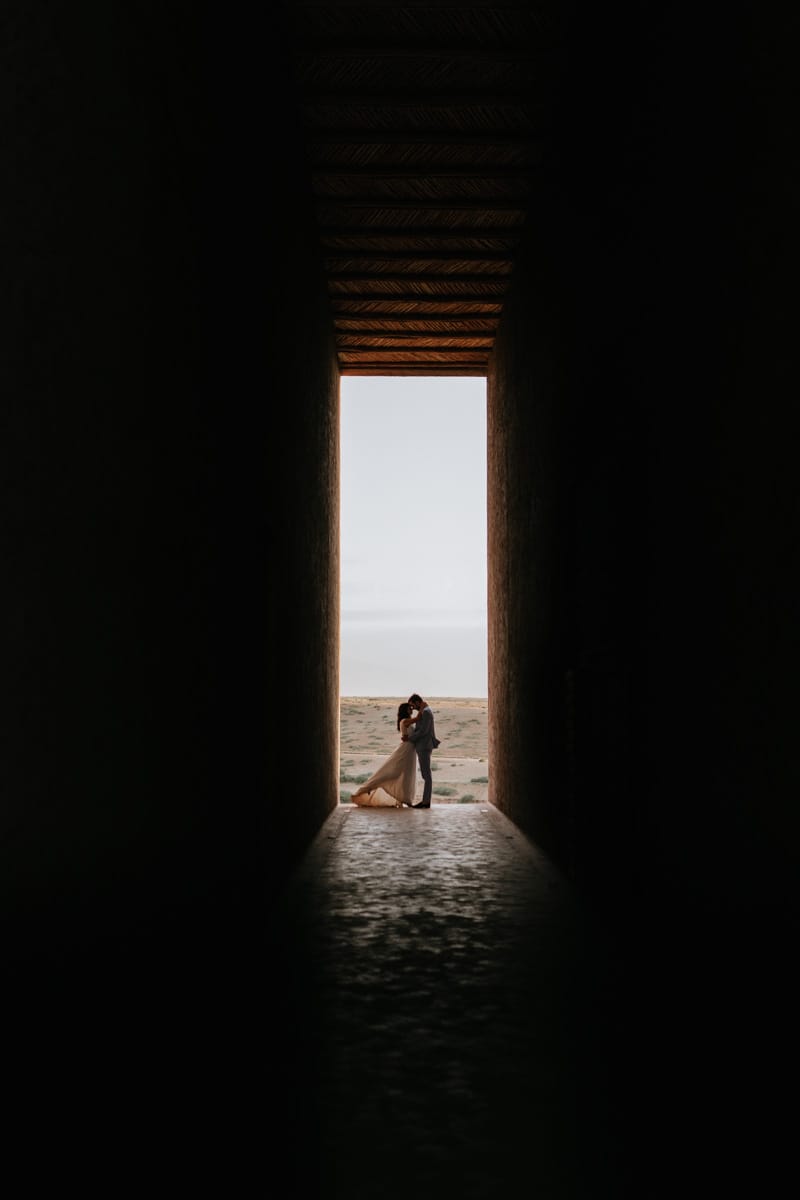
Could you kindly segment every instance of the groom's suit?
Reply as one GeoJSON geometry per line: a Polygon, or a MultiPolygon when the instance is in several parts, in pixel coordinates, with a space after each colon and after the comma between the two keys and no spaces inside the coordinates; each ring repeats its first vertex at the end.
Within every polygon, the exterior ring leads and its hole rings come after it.
{"type": "Polygon", "coordinates": [[[434,716],[430,707],[425,707],[415,721],[415,728],[408,736],[409,740],[414,744],[424,785],[422,799],[419,805],[414,806],[429,807],[431,803],[432,789],[431,753],[440,743],[435,734],[434,716]]]}

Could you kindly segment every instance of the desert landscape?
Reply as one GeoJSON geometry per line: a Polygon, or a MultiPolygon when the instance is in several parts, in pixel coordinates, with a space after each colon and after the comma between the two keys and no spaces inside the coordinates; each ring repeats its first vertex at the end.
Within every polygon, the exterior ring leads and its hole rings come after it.
{"type": "MultiPolygon", "coordinates": [[[[433,804],[452,803],[482,803],[488,799],[488,699],[450,698],[427,698],[434,713],[436,732],[441,744],[432,756],[433,804]]],[[[340,701],[340,803],[349,803],[352,792],[373,773],[398,744],[399,736],[396,726],[397,707],[406,697],[342,697],[340,701]]],[[[417,798],[421,797],[422,783],[418,773],[417,798]]]]}

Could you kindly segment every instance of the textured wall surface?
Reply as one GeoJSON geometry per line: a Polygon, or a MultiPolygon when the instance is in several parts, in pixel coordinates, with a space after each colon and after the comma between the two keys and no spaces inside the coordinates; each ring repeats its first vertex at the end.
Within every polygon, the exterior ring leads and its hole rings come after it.
{"type": "Polygon", "coordinates": [[[789,260],[796,260],[797,240],[789,231],[792,193],[779,145],[765,130],[784,127],[788,64],[767,25],[732,19],[718,53],[712,21],[698,20],[692,45],[656,14],[644,21],[632,56],[625,17],[619,12],[608,21],[585,13],[568,34],[541,191],[499,333],[489,381],[491,744],[495,803],[558,854],[562,864],[591,891],[606,889],[613,874],[624,894],[652,901],[662,885],[688,909],[780,903],[792,897],[790,857],[797,764],[791,759],[788,698],[796,649],[784,606],[792,487],[783,435],[793,423],[787,389],[797,372],[784,343],[789,260]],[[744,61],[758,88],[742,88],[737,65],[744,61]],[[678,852],[671,842],[675,829],[691,833],[678,852]]]}
{"type": "MultiPolygon", "coordinates": [[[[265,28],[255,22],[245,40],[234,22],[223,31],[204,9],[179,4],[86,6],[77,14],[56,3],[20,8],[9,53],[19,88],[12,187],[15,245],[7,339],[7,502],[4,506],[7,714],[4,721],[2,882],[9,969],[37,981],[39,971],[89,979],[139,955],[188,988],[210,960],[224,973],[259,930],[261,915],[338,796],[338,381],[327,302],[313,240],[308,238],[308,186],[290,119],[271,131],[272,161],[282,181],[266,170],[259,146],[266,105],[261,79],[265,28]],[[303,765],[303,802],[272,794],[266,784],[279,759],[303,765]]],[[[276,54],[275,81],[287,64],[276,54]]]]}

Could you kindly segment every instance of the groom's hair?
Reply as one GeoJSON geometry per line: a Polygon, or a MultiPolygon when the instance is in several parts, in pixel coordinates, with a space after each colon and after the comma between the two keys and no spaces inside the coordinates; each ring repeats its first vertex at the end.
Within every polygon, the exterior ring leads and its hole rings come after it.
{"type": "Polygon", "coordinates": [[[422,697],[415,693],[410,696],[408,701],[409,705],[411,705],[416,708],[422,703],[422,697]]]}

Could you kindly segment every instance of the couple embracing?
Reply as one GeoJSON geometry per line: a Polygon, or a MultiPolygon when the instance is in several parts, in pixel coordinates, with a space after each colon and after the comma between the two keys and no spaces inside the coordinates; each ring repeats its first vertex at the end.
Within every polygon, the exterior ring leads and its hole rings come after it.
{"type": "Polygon", "coordinates": [[[425,700],[415,692],[406,702],[399,705],[397,713],[397,729],[401,736],[400,744],[369,779],[351,795],[351,802],[361,806],[384,806],[430,808],[432,792],[431,752],[441,744],[435,733],[433,711],[425,700]],[[423,795],[421,802],[415,803],[417,760],[423,782],[423,795]]]}

